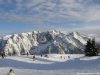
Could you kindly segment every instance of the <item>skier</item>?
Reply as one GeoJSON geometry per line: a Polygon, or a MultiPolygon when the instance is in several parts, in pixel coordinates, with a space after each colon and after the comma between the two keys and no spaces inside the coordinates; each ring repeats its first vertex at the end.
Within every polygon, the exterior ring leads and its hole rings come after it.
{"type": "Polygon", "coordinates": [[[43,56],[41,53],[41,58],[43,56]]]}
{"type": "Polygon", "coordinates": [[[27,57],[29,55],[28,51],[27,53],[27,57]]]}
{"type": "Polygon", "coordinates": [[[16,75],[13,69],[10,69],[7,75],[16,75]]]}
{"type": "Polygon", "coordinates": [[[47,53],[45,56],[46,57],[48,57],[47,53]]]}
{"type": "Polygon", "coordinates": [[[33,62],[35,59],[35,55],[33,55],[33,62]]]}
{"type": "Polygon", "coordinates": [[[62,56],[59,57],[62,59],[62,56]]]}
{"type": "Polygon", "coordinates": [[[3,60],[3,53],[1,53],[1,56],[3,60]]]}
{"type": "Polygon", "coordinates": [[[2,60],[5,56],[5,53],[3,51],[1,54],[2,60]]]}
{"type": "Polygon", "coordinates": [[[68,59],[70,59],[70,56],[68,56],[68,59]]]}

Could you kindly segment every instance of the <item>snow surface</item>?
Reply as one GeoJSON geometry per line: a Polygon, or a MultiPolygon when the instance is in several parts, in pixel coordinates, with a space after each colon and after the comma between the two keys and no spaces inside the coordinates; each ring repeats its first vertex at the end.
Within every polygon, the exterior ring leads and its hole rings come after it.
{"type": "Polygon", "coordinates": [[[15,71],[16,75],[86,75],[84,74],[80,74],[83,73],[90,73],[87,75],[100,75],[100,56],[90,57],[85,57],[84,55],[76,54],[69,55],[65,54],[67,55],[63,54],[49,54],[48,57],[46,57],[36,56],[36,58],[34,62],[32,59],[32,55],[26,56],[9,56],[4,59],[0,58],[0,75],[7,75],[7,73],[11,68],[15,71]],[[70,56],[70,58],[67,57],[70,56]],[[62,59],[61,57],[62,55],[62,59]],[[92,74],[93,73],[95,74],[92,74]]]}

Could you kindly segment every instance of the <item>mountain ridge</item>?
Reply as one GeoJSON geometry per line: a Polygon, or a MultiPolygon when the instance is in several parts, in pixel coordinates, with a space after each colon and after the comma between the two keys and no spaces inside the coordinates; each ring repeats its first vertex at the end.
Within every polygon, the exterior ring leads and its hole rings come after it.
{"type": "Polygon", "coordinates": [[[67,34],[64,33],[60,31],[54,30],[50,31],[40,32],[39,31],[35,32],[37,31],[23,33],[10,35],[3,36],[0,41],[0,49],[6,51],[4,52],[8,55],[15,55],[26,54],[27,52],[31,54],[35,53],[39,54],[37,53],[55,53],[59,54],[72,53],[81,53],[85,52],[83,50],[86,43],[87,39],[83,37],[80,33],[76,32],[67,33],[67,34]]]}

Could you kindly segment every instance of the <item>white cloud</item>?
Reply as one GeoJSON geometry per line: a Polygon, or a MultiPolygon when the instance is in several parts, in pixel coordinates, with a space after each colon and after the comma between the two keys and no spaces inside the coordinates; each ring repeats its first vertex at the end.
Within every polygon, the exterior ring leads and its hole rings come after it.
{"type": "Polygon", "coordinates": [[[24,22],[27,23],[25,22],[31,23],[33,22],[40,23],[38,22],[42,23],[46,21],[53,21],[53,19],[61,19],[76,21],[80,21],[89,22],[93,21],[100,20],[100,12],[99,8],[100,10],[100,5],[98,5],[95,3],[93,3],[93,0],[54,0],[56,1],[52,0],[6,0],[5,4],[4,1],[5,0],[0,0],[0,3],[4,3],[4,5],[8,3],[10,3],[14,1],[16,2],[14,4],[16,5],[15,9],[11,10],[8,13],[5,8],[3,8],[5,9],[0,11],[5,11],[5,13],[0,13],[3,17],[0,17],[0,19],[4,19],[10,21],[24,22]]]}

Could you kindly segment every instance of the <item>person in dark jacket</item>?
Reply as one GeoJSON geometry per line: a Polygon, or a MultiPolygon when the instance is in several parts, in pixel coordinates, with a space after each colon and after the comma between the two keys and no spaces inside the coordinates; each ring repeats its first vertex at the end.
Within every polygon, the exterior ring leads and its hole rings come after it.
{"type": "Polygon", "coordinates": [[[35,55],[33,55],[33,62],[35,59],[35,55]]]}
{"type": "Polygon", "coordinates": [[[6,74],[9,75],[16,75],[13,69],[10,69],[8,73],[6,74]]]}
{"type": "Polygon", "coordinates": [[[29,55],[28,51],[27,54],[26,52],[27,56],[29,55]]]}

